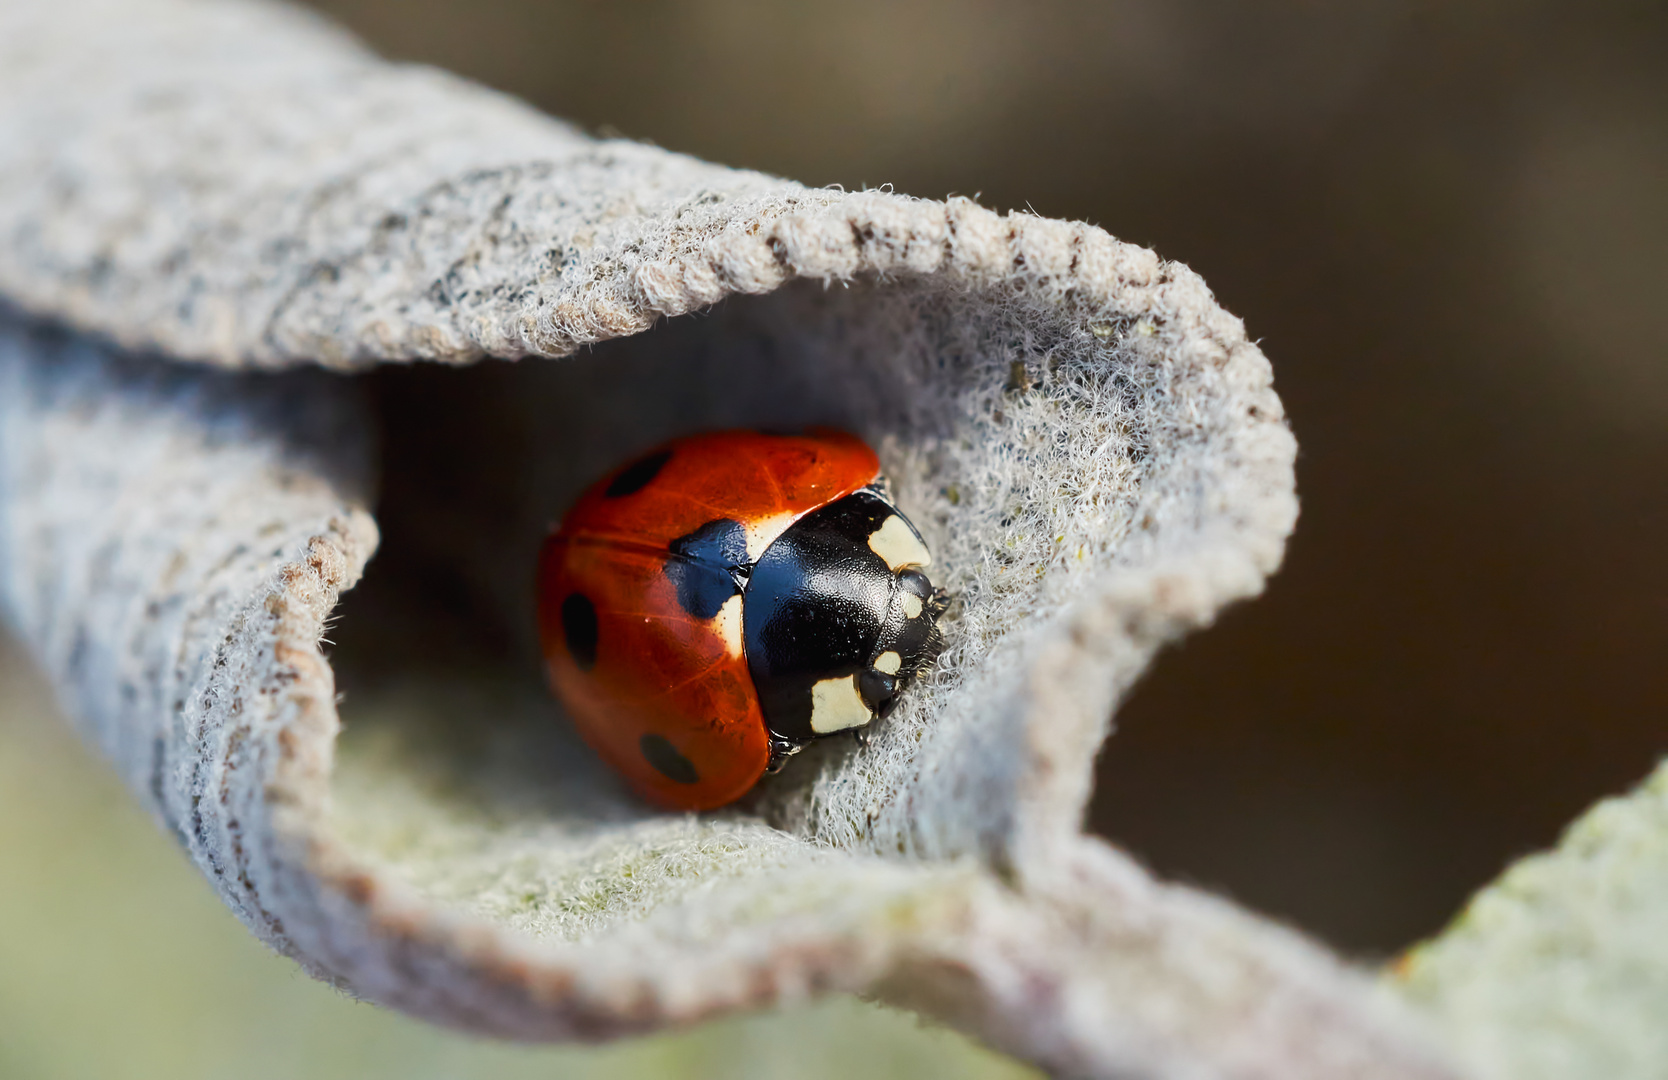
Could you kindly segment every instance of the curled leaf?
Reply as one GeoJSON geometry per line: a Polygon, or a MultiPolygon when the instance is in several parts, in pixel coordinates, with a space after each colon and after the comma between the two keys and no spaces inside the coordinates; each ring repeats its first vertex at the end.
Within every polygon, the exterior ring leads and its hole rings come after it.
{"type": "Polygon", "coordinates": [[[1086,225],[890,195],[813,190],[620,141],[599,141],[441,73],[383,64],[328,28],[279,7],[148,2],[4,11],[0,31],[19,61],[0,66],[0,288],[19,307],[147,352],[140,358],[8,315],[0,341],[0,596],[73,714],[250,928],[318,975],[370,999],[455,1026],[525,1039],[612,1035],[837,988],[913,1005],[1064,1073],[1162,1077],[1453,1076],[1391,1001],[1321,949],[1211,897],[1159,882],[1078,827],[1111,711],[1158,647],[1261,588],[1295,519],[1291,438],[1263,356],[1192,272],[1086,225]],[[940,666],[866,747],[821,746],[733,811],[693,817],[654,814],[628,797],[572,736],[543,688],[529,635],[532,551],[565,502],[604,467],[671,434],[731,425],[842,425],[873,443],[955,600],[940,666]],[[299,368],[366,369],[384,361],[561,355],[631,334],[564,363],[345,379],[299,368]],[[340,595],[358,581],[380,539],[371,517],[380,429],[383,554],[329,636],[342,643],[346,731],[322,641],[340,595]]]}

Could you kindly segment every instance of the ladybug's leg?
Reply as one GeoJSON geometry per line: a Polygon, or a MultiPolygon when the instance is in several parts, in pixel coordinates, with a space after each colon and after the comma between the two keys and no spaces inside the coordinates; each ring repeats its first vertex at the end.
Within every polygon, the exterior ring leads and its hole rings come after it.
{"type": "Polygon", "coordinates": [[[781,771],[789,758],[802,750],[807,742],[789,740],[771,732],[769,738],[770,757],[765,770],[767,775],[773,775],[781,771]]]}
{"type": "Polygon", "coordinates": [[[870,724],[851,729],[851,733],[855,742],[859,748],[866,749],[871,743],[873,738],[870,724]]]}

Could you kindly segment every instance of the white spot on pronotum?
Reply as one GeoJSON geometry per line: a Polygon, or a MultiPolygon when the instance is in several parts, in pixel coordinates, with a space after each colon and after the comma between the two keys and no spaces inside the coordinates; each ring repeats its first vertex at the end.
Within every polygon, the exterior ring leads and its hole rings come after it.
{"type": "Polygon", "coordinates": [[[870,711],[858,692],[854,674],[843,677],[821,680],[812,686],[812,702],[811,729],[819,735],[864,726],[873,718],[870,711]]]}
{"type": "Polygon", "coordinates": [[[893,514],[888,516],[878,529],[868,537],[868,546],[884,560],[893,572],[897,572],[908,566],[925,566],[930,564],[931,556],[925,545],[909,523],[901,515],[893,514]]]}
{"type": "Polygon", "coordinates": [[[742,594],[736,593],[724,602],[714,617],[713,622],[714,628],[724,643],[727,651],[733,657],[742,656],[743,642],[742,594]]]}
{"type": "Polygon", "coordinates": [[[904,592],[903,597],[903,605],[906,618],[914,619],[920,616],[923,610],[923,600],[912,593],[904,592]]]}
{"type": "Polygon", "coordinates": [[[879,656],[874,663],[874,668],[886,674],[897,675],[901,668],[901,655],[895,651],[887,651],[879,656]]]}
{"type": "Polygon", "coordinates": [[[750,562],[757,562],[767,548],[793,524],[798,515],[791,512],[785,512],[747,524],[745,531],[745,546],[750,562]]]}

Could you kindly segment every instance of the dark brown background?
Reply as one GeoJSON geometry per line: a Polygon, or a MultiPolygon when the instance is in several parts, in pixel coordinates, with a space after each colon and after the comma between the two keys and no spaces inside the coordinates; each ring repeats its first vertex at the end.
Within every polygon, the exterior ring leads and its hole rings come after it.
{"type": "Polygon", "coordinates": [[[319,4],[393,56],[443,64],[589,126],[816,184],[881,185],[924,196],[977,193],[986,205],[1091,221],[1199,270],[1270,355],[1301,446],[1302,522],[1269,593],[1164,657],[1125,709],[1102,763],[1092,825],[1168,873],[1211,885],[1355,949],[1386,953],[1436,929],[1509,858],[1546,843],[1589,801],[1637,781],[1668,746],[1668,498],[1668,12],[1662,4],[1436,3],[1038,3],[850,2],[815,4],[322,0],[319,4]]]}

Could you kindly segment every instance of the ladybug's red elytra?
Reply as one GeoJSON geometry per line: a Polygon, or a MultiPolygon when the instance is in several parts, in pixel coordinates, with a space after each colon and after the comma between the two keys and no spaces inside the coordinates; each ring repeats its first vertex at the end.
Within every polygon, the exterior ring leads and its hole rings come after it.
{"type": "Polygon", "coordinates": [[[730,430],[673,440],[614,471],[585,492],[545,542],[539,565],[539,626],[551,681],[584,739],[644,797],[670,809],[704,810],[730,803],[814,738],[844,731],[859,732],[891,711],[899,693],[934,662],[942,645],[938,622],[946,601],[924,573],[931,557],[916,528],[893,505],[873,451],[856,436],[817,429],[799,437],[730,430]]]}

